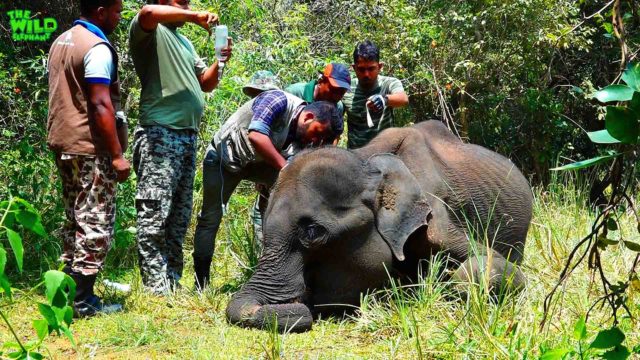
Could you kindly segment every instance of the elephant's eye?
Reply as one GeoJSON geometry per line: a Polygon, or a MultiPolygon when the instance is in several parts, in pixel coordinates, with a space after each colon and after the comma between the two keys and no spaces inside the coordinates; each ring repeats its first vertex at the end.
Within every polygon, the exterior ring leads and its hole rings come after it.
{"type": "Polygon", "coordinates": [[[326,229],[320,225],[316,224],[310,224],[305,227],[305,231],[306,235],[309,240],[314,240],[323,236],[326,234],[326,229]]]}

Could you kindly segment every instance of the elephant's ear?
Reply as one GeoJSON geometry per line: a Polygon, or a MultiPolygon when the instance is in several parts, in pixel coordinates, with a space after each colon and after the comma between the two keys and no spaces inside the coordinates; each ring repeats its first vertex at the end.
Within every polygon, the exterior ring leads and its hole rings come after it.
{"type": "Polygon", "coordinates": [[[367,163],[369,173],[369,187],[374,206],[377,230],[388,244],[397,259],[401,261],[405,259],[403,248],[409,236],[420,227],[427,224],[427,218],[431,211],[430,207],[417,180],[399,157],[391,154],[381,154],[370,157],[367,163]]]}

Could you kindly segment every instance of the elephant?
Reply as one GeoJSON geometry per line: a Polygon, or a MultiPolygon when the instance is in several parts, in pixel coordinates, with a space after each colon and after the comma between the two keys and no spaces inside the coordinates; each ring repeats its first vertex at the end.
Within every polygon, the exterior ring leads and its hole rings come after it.
{"type": "Polygon", "coordinates": [[[415,279],[421,262],[427,261],[437,254],[447,255],[450,278],[462,281],[477,281],[483,273],[494,293],[508,284],[510,290],[525,287],[526,279],[519,266],[523,259],[526,238],[532,214],[532,192],[528,181],[510,160],[483,147],[462,142],[439,120],[430,120],[407,127],[386,129],[364,147],[355,150],[327,147],[300,152],[280,173],[272,189],[263,225],[264,236],[263,251],[254,273],[245,285],[232,296],[225,313],[229,322],[247,327],[266,328],[275,320],[279,331],[300,332],[310,330],[315,315],[335,310],[335,303],[358,307],[363,293],[384,287],[392,277],[415,279]]]}

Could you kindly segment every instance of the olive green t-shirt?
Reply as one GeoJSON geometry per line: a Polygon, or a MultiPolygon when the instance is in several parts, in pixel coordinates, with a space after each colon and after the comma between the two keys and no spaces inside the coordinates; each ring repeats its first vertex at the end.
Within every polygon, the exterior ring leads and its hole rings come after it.
{"type": "Polygon", "coordinates": [[[160,24],[154,31],[147,32],[140,27],[137,14],[131,23],[129,31],[129,48],[136,72],[140,80],[142,89],[140,99],[140,125],[158,125],[173,129],[191,129],[197,131],[203,114],[205,104],[198,78],[207,68],[201,58],[197,55],[191,42],[176,30],[160,24]]]}
{"type": "MultiPolygon", "coordinates": [[[[292,84],[285,88],[285,91],[298,97],[304,100],[308,103],[311,103],[315,101],[314,96],[315,87],[317,84],[317,80],[313,80],[309,82],[303,82],[292,84]]],[[[336,105],[339,115],[342,116],[344,112],[344,106],[340,100],[336,105]]]]}
{"type": "Polygon", "coordinates": [[[351,92],[346,93],[342,101],[344,105],[347,115],[348,131],[348,148],[358,148],[365,145],[382,130],[394,126],[393,108],[387,106],[382,113],[376,114],[370,112],[371,118],[374,126],[369,128],[367,121],[366,103],[368,98],[376,94],[387,95],[405,92],[402,83],[396,78],[384,76],[378,76],[377,83],[371,90],[366,91],[359,87],[357,78],[352,78],[351,92]]]}

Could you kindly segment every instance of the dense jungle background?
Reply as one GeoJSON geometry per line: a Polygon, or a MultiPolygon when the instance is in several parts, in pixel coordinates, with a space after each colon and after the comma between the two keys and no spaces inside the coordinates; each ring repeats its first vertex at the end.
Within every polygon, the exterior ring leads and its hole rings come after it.
{"type": "MultiPolygon", "coordinates": [[[[123,301],[125,313],[72,322],[73,343],[65,336],[52,336],[37,347],[44,356],[91,358],[481,358],[624,358],[640,354],[640,328],[636,318],[640,313],[640,283],[632,269],[639,261],[632,247],[613,244],[602,256],[602,268],[612,280],[625,282],[623,301],[629,311],[612,318],[610,307],[597,302],[604,295],[597,276],[582,263],[561,286],[542,327],[544,297],[555,287],[574,245],[589,232],[599,213],[588,204],[612,191],[603,180],[610,169],[607,165],[574,172],[550,172],[551,167],[604,154],[606,150],[593,144],[585,132],[604,129],[605,109],[593,96],[596,90],[619,81],[624,65],[635,62],[640,47],[640,4],[636,1],[517,0],[497,1],[392,0],[362,1],[334,0],[191,0],[191,8],[215,11],[234,39],[233,55],[219,88],[206,96],[207,105],[199,136],[199,158],[218,127],[247,99],[240,89],[255,71],[265,69],[277,73],[282,85],[311,80],[330,60],[351,65],[354,44],[368,38],[376,43],[382,51],[383,73],[401,79],[410,98],[410,106],[396,113],[397,127],[430,119],[440,119],[466,141],[482,145],[509,157],[531,181],[536,199],[534,217],[528,241],[525,271],[531,282],[525,292],[499,303],[490,302],[481,290],[464,301],[451,299],[435,271],[411,288],[397,284],[391,289],[364,296],[362,309],[351,319],[321,319],[308,334],[284,334],[236,328],[225,323],[224,309],[229,298],[249,277],[258,259],[248,214],[255,196],[252,184],[243,183],[233,198],[217,242],[212,287],[200,295],[192,291],[191,246],[194,222],[186,239],[184,288],[169,297],[152,297],[141,290],[135,246],[135,175],[119,186],[116,235],[102,278],[133,284],[133,290],[128,296],[105,288],[100,290],[105,299],[123,301]]],[[[38,211],[47,237],[20,230],[24,245],[24,271],[19,272],[13,255],[6,256],[7,275],[13,285],[13,299],[0,295],[0,310],[8,320],[0,323],[0,344],[14,341],[9,329],[24,341],[36,337],[31,321],[38,318],[37,303],[45,297],[40,281],[45,271],[58,268],[61,243],[58,232],[64,218],[60,184],[52,155],[45,146],[48,93],[45,63],[50,42],[12,42],[7,10],[30,9],[35,16],[56,18],[58,27],[51,40],[67,29],[79,13],[77,2],[62,0],[5,1],[0,2],[0,200],[22,197],[38,211]]],[[[124,0],[123,20],[111,38],[119,53],[123,103],[132,132],[137,122],[140,87],[128,51],[128,24],[145,1],[124,0]]],[[[620,210],[611,229],[619,239],[640,243],[634,206],[637,200],[637,173],[632,164],[624,169],[631,177],[630,203],[620,210]]],[[[192,42],[209,64],[214,56],[213,41],[202,28],[189,24],[181,30],[192,42]]],[[[200,210],[201,168],[196,175],[194,215],[200,210]]],[[[9,249],[9,240],[0,229],[0,244],[9,249]]]]}

